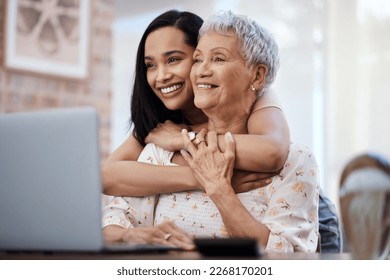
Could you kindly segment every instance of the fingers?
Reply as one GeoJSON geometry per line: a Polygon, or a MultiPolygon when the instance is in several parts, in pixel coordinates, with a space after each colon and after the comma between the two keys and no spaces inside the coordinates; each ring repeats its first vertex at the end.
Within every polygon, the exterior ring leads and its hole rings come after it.
{"type": "Polygon", "coordinates": [[[196,148],[192,142],[191,141],[188,135],[188,131],[186,129],[182,129],[181,133],[182,137],[182,139],[184,146],[185,150],[189,152],[192,156],[196,151],[196,148]]]}
{"type": "Polygon", "coordinates": [[[196,147],[192,147],[193,145],[189,138],[188,133],[186,129],[183,129],[181,133],[184,147],[185,150],[180,150],[180,152],[187,163],[190,167],[192,164],[192,157],[188,151],[190,150],[188,149],[193,149],[193,153],[195,148],[196,147]]]}
{"type": "Polygon", "coordinates": [[[234,178],[233,187],[235,191],[235,193],[241,193],[268,186],[270,184],[273,182],[273,177],[269,177],[274,173],[261,173],[253,172],[239,171],[235,171],[234,174],[234,178]]]}
{"type": "Polygon", "coordinates": [[[226,150],[233,151],[234,153],[235,149],[235,142],[231,133],[229,132],[228,131],[225,135],[226,150]]]}
{"type": "Polygon", "coordinates": [[[224,154],[226,158],[233,159],[235,159],[235,142],[231,133],[229,132],[227,132],[224,137],[225,137],[226,149],[224,154]]]}
{"type": "Polygon", "coordinates": [[[206,141],[206,129],[201,129],[201,130],[197,135],[194,141],[193,142],[194,144],[199,146],[201,143],[203,147],[204,146],[207,144],[206,141]]]}
{"type": "Polygon", "coordinates": [[[208,148],[209,146],[212,150],[216,150],[218,147],[218,142],[217,133],[214,131],[209,131],[207,135],[207,140],[208,148]]]}
{"type": "Polygon", "coordinates": [[[192,165],[192,158],[189,153],[185,150],[180,150],[180,152],[183,157],[187,163],[191,168],[192,165]]]}
{"type": "Polygon", "coordinates": [[[272,177],[278,174],[277,172],[266,173],[260,172],[246,172],[244,176],[243,177],[245,181],[258,181],[263,180],[265,181],[270,180],[271,183],[272,181],[272,177]]]}
{"type": "Polygon", "coordinates": [[[268,178],[266,179],[262,179],[254,181],[253,181],[243,184],[246,185],[246,186],[242,188],[244,189],[246,188],[246,191],[248,191],[265,187],[272,183],[273,179],[272,178],[268,178]]]}
{"type": "MultiPolygon", "coordinates": [[[[184,146],[185,150],[180,152],[189,165],[191,161],[198,152],[206,147],[212,152],[219,151],[218,140],[218,136],[216,132],[212,131],[206,132],[206,129],[202,129],[197,135],[195,140],[192,142],[189,137],[186,129],[183,129],[181,133],[184,146]]],[[[226,158],[234,161],[235,157],[235,142],[231,133],[229,132],[225,134],[226,152],[225,150],[224,154],[226,158]]]]}
{"type": "Polygon", "coordinates": [[[187,233],[183,230],[171,222],[167,222],[155,226],[143,227],[139,227],[127,229],[120,228],[116,230],[121,234],[121,241],[130,243],[147,244],[159,244],[172,246],[181,248],[185,250],[192,250],[195,248],[192,237],[187,233]]]}
{"type": "Polygon", "coordinates": [[[254,189],[261,188],[266,186],[272,183],[273,179],[271,178],[266,178],[268,179],[263,179],[253,182],[254,186],[254,189]]]}
{"type": "Polygon", "coordinates": [[[183,230],[174,224],[174,223],[169,222],[167,223],[162,224],[164,229],[164,230],[168,231],[172,234],[169,239],[169,241],[172,245],[185,249],[190,250],[194,249],[194,245],[192,237],[187,233],[183,230]]]}
{"type": "Polygon", "coordinates": [[[194,245],[193,240],[190,235],[180,228],[175,225],[174,223],[170,222],[166,222],[164,223],[157,226],[157,227],[161,232],[160,239],[160,243],[177,247],[179,247],[186,250],[192,250],[194,249],[194,245]]]}

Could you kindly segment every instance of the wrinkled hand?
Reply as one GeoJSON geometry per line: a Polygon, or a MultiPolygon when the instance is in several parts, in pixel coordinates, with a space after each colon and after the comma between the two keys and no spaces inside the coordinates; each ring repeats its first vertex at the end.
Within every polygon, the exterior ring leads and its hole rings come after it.
{"type": "Polygon", "coordinates": [[[216,132],[212,131],[208,132],[207,137],[205,137],[205,130],[203,129],[199,132],[194,142],[191,142],[188,136],[187,130],[183,129],[182,133],[182,137],[185,149],[181,151],[181,153],[193,172],[199,183],[210,197],[216,194],[226,193],[228,191],[232,191],[231,184],[231,180],[233,172],[235,157],[235,143],[232,136],[229,132],[225,134],[226,149],[225,152],[221,152],[218,147],[218,140],[216,132]],[[195,145],[197,142],[197,148],[195,145]]]}
{"type": "Polygon", "coordinates": [[[173,123],[172,121],[167,120],[162,124],[158,124],[157,127],[152,130],[145,139],[145,143],[153,143],[162,148],[168,151],[174,152],[183,149],[183,144],[181,136],[181,130],[184,128],[188,128],[186,125],[173,123]]]}
{"type": "Polygon", "coordinates": [[[133,243],[150,244],[156,244],[169,245],[181,248],[185,250],[192,250],[195,248],[192,237],[187,233],[183,230],[171,222],[166,222],[161,224],[150,227],[140,227],[132,228],[127,230],[122,237],[122,241],[127,242],[133,243]]]}
{"type": "Polygon", "coordinates": [[[232,179],[232,185],[235,192],[236,193],[241,193],[264,187],[268,185],[273,181],[272,177],[278,174],[278,172],[272,173],[265,173],[251,172],[240,170],[234,170],[234,173],[232,179]]]}

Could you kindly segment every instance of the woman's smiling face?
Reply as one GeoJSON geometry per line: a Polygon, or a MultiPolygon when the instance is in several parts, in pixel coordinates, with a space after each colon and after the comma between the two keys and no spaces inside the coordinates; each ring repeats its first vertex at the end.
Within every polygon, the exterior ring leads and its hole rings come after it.
{"type": "Polygon", "coordinates": [[[184,110],[194,107],[194,96],[190,77],[190,73],[193,63],[193,56],[194,48],[185,43],[185,37],[183,32],[174,27],[164,27],[151,32],[148,36],[145,43],[145,63],[147,70],[147,79],[148,83],[154,92],[169,110],[184,110]]]}
{"type": "Polygon", "coordinates": [[[250,89],[251,81],[254,75],[251,67],[247,67],[246,63],[240,51],[240,44],[234,32],[230,31],[224,34],[213,32],[207,33],[202,36],[194,53],[194,64],[191,73],[191,78],[195,95],[195,105],[202,110],[215,109],[231,112],[242,110],[247,111],[252,105],[255,99],[255,95],[250,89]]]}

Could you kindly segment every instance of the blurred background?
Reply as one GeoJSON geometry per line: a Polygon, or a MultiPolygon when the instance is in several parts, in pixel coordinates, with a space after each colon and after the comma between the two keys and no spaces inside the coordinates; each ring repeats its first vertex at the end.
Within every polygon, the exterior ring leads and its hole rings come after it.
{"type": "Polygon", "coordinates": [[[143,31],[152,19],[169,9],[189,10],[205,18],[215,11],[228,9],[253,18],[273,33],[280,47],[281,66],[273,87],[283,104],[292,133],[292,140],[309,146],[316,154],[321,174],[321,186],[338,208],[338,183],[341,171],[347,161],[358,154],[369,150],[390,156],[390,2],[385,0],[272,0],[206,0],[134,1],[124,0],[56,1],[22,0],[8,1],[0,0],[0,98],[0,112],[13,112],[55,107],[94,106],[99,111],[101,120],[101,146],[103,159],[129,135],[129,107],[137,46],[143,31]],[[76,60],[61,58],[60,51],[76,60]],[[27,64],[29,57],[39,58],[27,64]],[[67,63],[76,66],[69,71],[67,63]],[[30,51],[36,46],[36,53],[30,51]],[[38,57],[39,50],[44,53],[38,57]]]}

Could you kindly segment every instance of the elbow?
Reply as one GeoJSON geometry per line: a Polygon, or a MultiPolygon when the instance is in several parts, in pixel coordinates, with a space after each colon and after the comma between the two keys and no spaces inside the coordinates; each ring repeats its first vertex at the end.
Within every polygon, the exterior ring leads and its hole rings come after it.
{"type": "Polygon", "coordinates": [[[107,162],[102,165],[101,172],[102,190],[103,194],[110,195],[114,195],[113,192],[113,188],[114,184],[113,179],[114,176],[110,176],[110,166],[107,162]]]}
{"type": "Polygon", "coordinates": [[[268,159],[269,169],[271,172],[275,172],[280,171],[283,167],[288,155],[288,147],[284,147],[283,145],[276,144],[270,145],[268,150],[269,154],[268,159]]]}

